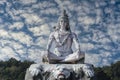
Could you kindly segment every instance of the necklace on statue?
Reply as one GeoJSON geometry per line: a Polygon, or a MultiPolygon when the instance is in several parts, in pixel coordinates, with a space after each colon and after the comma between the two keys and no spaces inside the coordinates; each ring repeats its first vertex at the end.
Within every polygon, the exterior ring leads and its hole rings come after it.
{"type": "Polygon", "coordinates": [[[58,43],[60,47],[61,46],[65,43],[69,36],[70,32],[67,31],[63,33],[64,32],[59,31],[58,34],[58,41],[59,39],[58,43]],[[64,36],[63,40],[61,42],[61,38],[64,36]]]}

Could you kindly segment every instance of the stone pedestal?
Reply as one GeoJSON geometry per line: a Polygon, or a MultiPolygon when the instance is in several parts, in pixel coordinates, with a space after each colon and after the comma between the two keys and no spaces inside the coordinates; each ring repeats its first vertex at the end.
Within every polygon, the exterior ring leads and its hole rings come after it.
{"type": "Polygon", "coordinates": [[[92,80],[90,79],[94,77],[94,73],[93,66],[90,64],[33,64],[27,69],[25,77],[25,80],[92,80]]]}

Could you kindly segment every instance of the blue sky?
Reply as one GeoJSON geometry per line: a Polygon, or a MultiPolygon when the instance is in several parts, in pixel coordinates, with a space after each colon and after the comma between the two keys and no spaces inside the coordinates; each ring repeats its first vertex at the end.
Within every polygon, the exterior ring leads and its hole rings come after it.
{"type": "Polygon", "coordinates": [[[85,62],[94,64],[96,66],[110,65],[110,64],[120,60],[120,8],[120,1],[118,0],[0,0],[0,60],[4,60],[3,61],[7,60],[12,57],[16,58],[18,60],[32,60],[38,62],[42,61],[41,60],[41,54],[46,48],[47,43],[49,34],[53,31],[54,31],[53,27],[57,24],[57,21],[62,9],[66,9],[67,12],[69,17],[70,21],[71,30],[76,33],[79,39],[80,43],[81,51],[85,52],[86,55],[85,62]]]}

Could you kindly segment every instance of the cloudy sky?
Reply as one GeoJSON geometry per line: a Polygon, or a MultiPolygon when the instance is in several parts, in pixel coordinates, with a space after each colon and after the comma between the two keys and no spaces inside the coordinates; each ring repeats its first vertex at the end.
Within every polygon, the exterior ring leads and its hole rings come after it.
{"type": "Polygon", "coordinates": [[[94,64],[96,66],[110,65],[110,64],[120,60],[120,8],[120,1],[118,0],[0,0],[0,60],[4,61],[9,59],[12,57],[18,60],[32,60],[36,62],[40,62],[41,60],[41,52],[47,49],[46,48],[46,47],[49,35],[52,31],[54,31],[53,27],[57,24],[58,16],[59,18],[62,9],[66,9],[67,12],[69,16],[70,22],[71,30],[76,33],[79,39],[81,50],[81,51],[85,52],[86,55],[85,62],[94,64]]]}

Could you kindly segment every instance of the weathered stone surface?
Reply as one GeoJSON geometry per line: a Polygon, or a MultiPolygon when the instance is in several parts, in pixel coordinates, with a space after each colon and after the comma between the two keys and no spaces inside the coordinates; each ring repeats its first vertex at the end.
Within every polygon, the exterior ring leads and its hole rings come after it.
{"type": "Polygon", "coordinates": [[[93,66],[89,64],[71,64],[73,65],[69,64],[33,64],[27,69],[25,77],[25,80],[90,80],[93,76],[94,78],[94,75],[93,66]]]}

